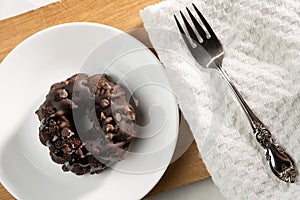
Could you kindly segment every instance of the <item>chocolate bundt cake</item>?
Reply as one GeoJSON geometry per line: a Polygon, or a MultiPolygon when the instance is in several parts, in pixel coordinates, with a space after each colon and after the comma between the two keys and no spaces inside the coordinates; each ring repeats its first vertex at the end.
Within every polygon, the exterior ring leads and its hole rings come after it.
{"type": "Polygon", "coordinates": [[[127,101],[125,89],[121,85],[111,82],[106,74],[99,74],[90,76],[83,74],[76,74],[64,81],[52,85],[50,91],[47,95],[45,101],[36,112],[40,121],[39,136],[41,143],[49,148],[51,158],[54,162],[62,165],[63,171],[70,171],[78,175],[99,173],[116,162],[122,160],[131,142],[135,137],[135,113],[132,105],[127,101]]]}

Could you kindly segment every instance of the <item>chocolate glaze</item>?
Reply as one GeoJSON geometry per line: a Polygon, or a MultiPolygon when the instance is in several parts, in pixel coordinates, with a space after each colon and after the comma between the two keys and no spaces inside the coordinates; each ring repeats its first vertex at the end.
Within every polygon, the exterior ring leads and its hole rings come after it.
{"type": "Polygon", "coordinates": [[[99,173],[111,165],[120,160],[124,159],[124,155],[130,143],[136,137],[134,121],[136,117],[133,108],[126,99],[126,93],[122,86],[109,81],[107,75],[103,74],[95,75],[90,77],[86,74],[76,74],[64,81],[52,85],[44,103],[39,108],[36,112],[41,123],[39,130],[39,136],[41,143],[49,148],[51,159],[55,162],[62,165],[63,171],[70,171],[78,175],[99,173]]]}

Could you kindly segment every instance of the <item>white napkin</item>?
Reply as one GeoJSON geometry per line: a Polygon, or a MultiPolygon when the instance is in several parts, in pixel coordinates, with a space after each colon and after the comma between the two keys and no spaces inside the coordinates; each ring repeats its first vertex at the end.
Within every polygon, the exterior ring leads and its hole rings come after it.
{"type": "Polygon", "coordinates": [[[59,0],[0,0],[0,20],[1,20],[18,15],[32,10],[37,9],[48,4],[58,1],[59,0]]]}
{"type": "MultiPolygon", "coordinates": [[[[201,155],[213,180],[225,197],[229,199],[274,199],[300,199],[300,185],[299,180],[294,184],[285,183],[274,176],[265,158],[264,151],[256,141],[249,123],[245,115],[224,81],[214,71],[201,68],[194,60],[187,50],[175,24],[173,15],[176,14],[180,19],[179,10],[185,11],[186,5],[192,10],[191,1],[181,0],[169,0],[146,8],[140,13],[151,41],[165,67],[174,91],[177,96],[180,108],[189,124],[197,143],[201,155]]],[[[223,44],[226,54],[223,65],[249,105],[269,129],[277,140],[294,159],[296,165],[300,170],[300,100],[299,96],[300,76],[300,0],[293,0],[199,0],[193,2],[204,15],[223,44]]]]}

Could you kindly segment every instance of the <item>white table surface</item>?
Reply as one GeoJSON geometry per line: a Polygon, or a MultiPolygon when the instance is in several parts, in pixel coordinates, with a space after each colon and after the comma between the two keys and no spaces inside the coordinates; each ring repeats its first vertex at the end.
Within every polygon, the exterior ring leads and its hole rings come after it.
{"type": "MultiPolygon", "coordinates": [[[[181,199],[194,200],[206,199],[215,200],[221,200],[225,199],[221,194],[217,187],[214,184],[210,178],[204,180],[190,184],[189,185],[172,190],[156,195],[146,199],[147,200],[170,200],[168,199],[177,200],[183,200],[181,199]]],[[[0,20],[14,16],[40,7],[56,1],[58,0],[0,0],[0,20]]],[[[185,130],[185,132],[189,130],[185,130]]]]}

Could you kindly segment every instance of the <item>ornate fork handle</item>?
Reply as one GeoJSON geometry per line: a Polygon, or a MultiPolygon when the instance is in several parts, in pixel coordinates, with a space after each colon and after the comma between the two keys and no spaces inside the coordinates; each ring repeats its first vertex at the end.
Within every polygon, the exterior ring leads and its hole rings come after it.
{"type": "Polygon", "coordinates": [[[286,182],[294,183],[296,178],[296,171],[294,163],[292,159],[285,151],[276,141],[270,132],[262,122],[258,118],[253,112],[247,104],[229,77],[226,72],[222,67],[223,66],[218,66],[217,68],[224,78],[229,85],[239,102],[245,112],[250,123],[257,140],[266,151],[266,158],[269,162],[270,167],[273,173],[280,179],[286,182]]]}

